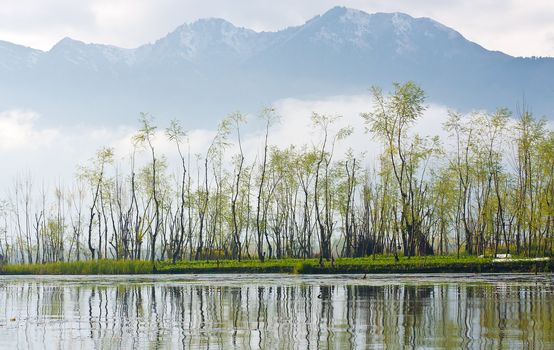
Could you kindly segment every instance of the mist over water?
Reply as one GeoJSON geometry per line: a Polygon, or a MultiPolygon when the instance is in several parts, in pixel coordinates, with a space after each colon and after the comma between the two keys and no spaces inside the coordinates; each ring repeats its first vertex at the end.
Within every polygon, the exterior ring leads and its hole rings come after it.
{"type": "Polygon", "coordinates": [[[85,277],[0,277],[0,348],[58,348],[63,349],[100,348],[275,349],[410,348],[440,349],[444,348],[547,349],[554,347],[554,278],[552,274],[540,275],[441,275],[428,277],[418,276],[349,276],[227,275],[85,277]]]}

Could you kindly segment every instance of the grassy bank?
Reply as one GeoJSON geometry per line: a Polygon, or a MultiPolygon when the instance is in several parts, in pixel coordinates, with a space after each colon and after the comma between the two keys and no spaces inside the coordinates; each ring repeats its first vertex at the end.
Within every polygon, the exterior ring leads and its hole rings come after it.
{"type": "Polygon", "coordinates": [[[148,274],[153,272],[153,265],[151,262],[136,260],[113,260],[103,259],[103,260],[71,262],[62,262],[39,264],[20,264],[0,265],[0,274],[9,275],[101,275],[136,274],[148,274]]]}
{"type": "Polygon", "coordinates": [[[435,273],[448,272],[454,273],[475,272],[532,272],[553,271],[554,263],[552,259],[548,261],[533,261],[519,260],[500,262],[493,262],[493,258],[463,257],[459,258],[446,256],[400,258],[396,263],[393,257],[380,256],[375,258],[371,257],[365,258],[336,258],[332,267],[331,262],[324,261],[323,267],[319,266],[319,259],[294,259],[270,260],[263,263],[256,260],[236,261],[209,261],[179,262],[175,264],[162,263],[157,266],[158,273],[290,273],[311,274],[344,273],[425,273],[431,272],[435,273]]]}
{"type": "Polygon", "coordinates": [[[328,261],[324,261],[323,266],[319,266],[319,259],[292,259],[268,260],[263,263],[257,260],[244,260],[240,262],[231,260],[187,261],[181,261],[174,264],[167,262],[158,262],[155,267],[152,263],[144,261],[103,260],[97,261],[67,262],[39,264],[0,265],[0,274],[63,275],[81,274],[100,275],[135,274],[166,273],[170,274],[213,273],[286,273],[309,274],[366,273],[448,273],[513,272],[547,272],[554,271],[554,260],[540,261],[517,259],[510,261],[495,262],[490,258],[466,257],[457,258],[450,256],[416,257],[409,258],[401,257],[399,262],[395,262],[394,257],[384,256],[361,258],[336,258],[333,265],[328,261]]]}

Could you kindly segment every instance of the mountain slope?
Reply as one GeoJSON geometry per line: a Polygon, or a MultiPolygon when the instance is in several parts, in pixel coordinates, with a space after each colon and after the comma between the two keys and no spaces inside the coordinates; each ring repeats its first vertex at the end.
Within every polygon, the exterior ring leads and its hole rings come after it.
{"type": "Polygon", "coordinates": [[[365,94],[370,85],[380,85],[386,88],[394,81],[415,80],[425,89],[431,101],[445,104],[458,109],[507,107],[512,108],[524,98],[537,114],[554,115],[554,82],[550,78],[554,72],[554,60],[549,58],[537,59],[512,57],[503,53],[490,51],[466,39],[459,33],[429,18],[415,18],[399,13],[383,13],[371,14],[351,9],[336,7],[302,25],[275,32],[259,32],[237,27],[222,19],[205,19],[181,26],[158,41],[132,49],[123,49],[108,45],[90,44],[67,38],[63,39],[47,53],[0,41],[0,110],[15,108],[33,109],[43,114],[49,123],[101,123],[106,125],[133,122],[140,111],[147,111],[161,118],[183,117],[191,127],[212,125],[226,113],[236,110],[255,112],[263,105],[284,97],[321,97],[332,94],[365,94]]]}

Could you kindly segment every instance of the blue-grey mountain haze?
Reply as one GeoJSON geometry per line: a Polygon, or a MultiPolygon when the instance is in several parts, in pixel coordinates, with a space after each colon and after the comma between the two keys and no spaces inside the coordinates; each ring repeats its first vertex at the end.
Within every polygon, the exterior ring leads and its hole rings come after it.
{"type": "Polygon", "coordinates": [[[302,25],[275,32],[260,32],[238,27],[222,19],[204,19],[184,25],[155,42],[131,50],[100,44],[88,44],[66,37],[47,52],[0,41],[0,110],[28,109],[41,114],[40,124],[49,125],[91,125],[98,126],[133,125],[140,111],[154,114],[160,121],[180,117],[189,128],[212,127],[226,114],[236,110],[254,112],[278,99],[293,97],[317,99],[335,95],[358,95],[368,93],[367,89],[374,84],[388,89],[393,81],[414,80],[424,88],[431,102],[465,111],[506,107],[515,111],[524,103],[537,115],[554,116],[554,58],[516,58],[500,52],[491,51],[465,39],[461,34],[429,18],[416,18],[400,13],[368,13],[342,7],[336,7],[302,25]]]}

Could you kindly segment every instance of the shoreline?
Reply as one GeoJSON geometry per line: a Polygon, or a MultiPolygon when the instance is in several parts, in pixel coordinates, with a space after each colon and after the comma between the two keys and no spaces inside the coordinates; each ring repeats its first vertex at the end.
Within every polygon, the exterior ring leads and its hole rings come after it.
{"type": "Polygon", "coordinates": [[[271,273],[306,274],[381,274],[446,273],[534,273],[554,271],[554,258],[521,258],[501,259],[470,257],[435,256],[427,257],[401,257],[399,262],[395,262],[393,257],[385,256],[360,258],[336,258],[333,265],[330,261],[324,261],[323,266],[319,266],[319,259],[274,259],[263,262],[256,260],[219,260],[179,261],[174,264],[167,261],[152,263],[147,261],[133,260],[108,260],[48,263],[44,264],[16,264],[0,265],[0,275],[124,275],[147,274],[190,274],[271,273]]]}

